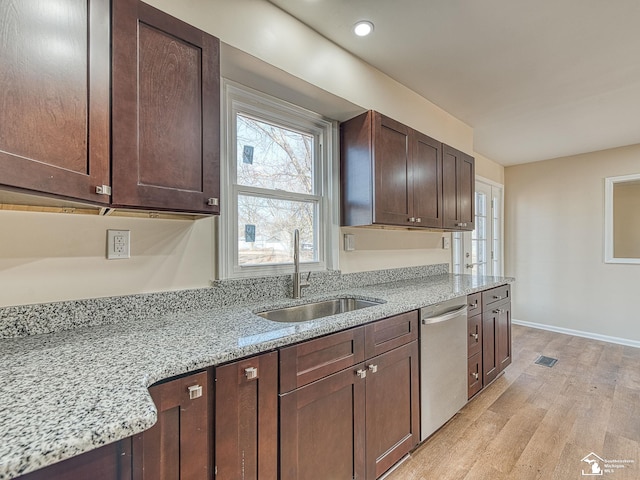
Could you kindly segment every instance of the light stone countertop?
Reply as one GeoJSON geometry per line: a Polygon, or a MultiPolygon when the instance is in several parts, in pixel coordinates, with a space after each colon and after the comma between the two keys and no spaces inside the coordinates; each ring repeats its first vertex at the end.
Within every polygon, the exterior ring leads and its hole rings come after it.
{"type": "Polygon", "coordinates": [[[477,277],[447,274],[333,291],[314,295],[298,300],[272,300],[162,315],[155,313],[147,318],[125,318],[114,324],[79,328],[52,333],[0,340],[0,480],[7,480],[148,429],[156,422],[156,411],[147,390],[148,386],[159,380],[244,357],[426,306],[451,298],[513,282],[513,278],[495,277],[477,277]],[[338,296],[352,296],[357,298],[379,300],[386,303],[351,312],[302,323],[276,323],[257,316],[252,312],[338,296]]]}

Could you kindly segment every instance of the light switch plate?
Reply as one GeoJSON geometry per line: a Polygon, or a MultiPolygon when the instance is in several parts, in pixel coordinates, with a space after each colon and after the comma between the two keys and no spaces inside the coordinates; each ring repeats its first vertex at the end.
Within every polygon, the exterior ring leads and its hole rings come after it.
{"type": "Polygon", "coordinates": [[[354,251],[355,249],[355,235],[353,234],[344,234],[344,250],[347,251],[354,251]]]}
{"type": "Polygon", "coordinates": [[[442,239],[442,248],[445,249],[450,249],[450,240],[451,242],[450,236],[444,236],[442,239]]]}
{"type": "Polygon", "coordinates": [[[126,259],[130,258],[130,230],[107,230],[107,259],[126,259]]]}

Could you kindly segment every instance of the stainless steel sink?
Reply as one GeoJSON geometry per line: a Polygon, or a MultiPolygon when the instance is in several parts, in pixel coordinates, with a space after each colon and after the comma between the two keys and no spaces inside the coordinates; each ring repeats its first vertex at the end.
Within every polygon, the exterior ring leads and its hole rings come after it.
{"type": "Polygon", "coordinates": [[[345,297],[329,300],[310,303],[284,308],[266,311],[257,313],[261,317],[278,322],[303,322],[333,315],[352,311],[368,307],[381,304],[382,302],[358,299],[345,297]]]}

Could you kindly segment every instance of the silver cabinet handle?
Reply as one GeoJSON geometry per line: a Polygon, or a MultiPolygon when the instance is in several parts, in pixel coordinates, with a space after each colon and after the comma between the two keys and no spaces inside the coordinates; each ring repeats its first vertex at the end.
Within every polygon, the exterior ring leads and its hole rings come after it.
{"type": "Polygon", "coordinates": [[[500,309],[493,310],[493,313],[498,314],[500,314],[504,312],[506,310],[501,309],[500,309]]]}
{"type": "Polygon", "coordinates": [[[416,224],[417,223],[421,223],[422,219],[421,221],[421,217],[420,219],[419,217],[415,219],[416,224]]]}
{"type": "Polygon", "coordinates": [[[370,364],[368,367],[368,368],[371,372],[372,373],[376,373],[378,369],[378,366],[373,364],[370,364]]]}
{"type": "Polygon", "coordinates": [[[500,300],[504,298],[504,297],[497,295],[493,295],[493,298],[497,300],[500,300]]]}
{"type": "Polygon", "coordinates": [[[207,205],[210,206],[218,206],[219,204],[219,199],[217,198],[212,197],[207,199],[207,205]]]}
{"type": "Polygon", "coordinates": [[[203,389],[201,385],[193,385],[188,387],[189,397],[191,400],[196,399],[202,396],[203,394],[203,389]]]}
{"type": "Polygon", "coordinates": [[[476,379],[474,380],[477,380],[479,379],[479,374],[475,372],[470,374],[476,379]]]}
{"type": "Polygon", "coordinates": [[[258,376],[258,369],[255,367],[247,367],[249,368],[245,368],[244,373],[245,371],[245,377],[249,380],[256,379],[258,376]]]}
{"type": "Polygon", "coordinates": [[[476,300],[473,304],[469,304],[468,306],[470,309],[474,309],[478,307],[478,301],[476,300]]]}
{"type": "Polygon", "coordinates": [[[477,340],[479,339],[479,335],[477,333],[473,333],[469,335],[474,338],[474,340],[478,341],[477,340]]]}
{"type": "Polygon", "coordinates": [[[408,220],[409,222],[414,223],[416,222],[416,218],[414,217],[410,217],[408,220]]]}
{"type": "Polygon", "coordinates": [[[454,224],[458,227],[467,227],[467,223],[462,223],[462,222],[460,223],[459,223],[454,224]]]}
{"type": "Polygon", "coordinates": [[[367,372],[367,371],[363,369],[360,369],[356,371],[357,376],[362,379],[366,378],[367,372]]]}

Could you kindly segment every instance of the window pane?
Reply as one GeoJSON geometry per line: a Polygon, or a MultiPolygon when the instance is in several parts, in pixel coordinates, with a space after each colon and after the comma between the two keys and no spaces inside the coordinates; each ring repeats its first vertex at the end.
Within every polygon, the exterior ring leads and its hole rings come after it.
{"type": "Polygon", "coordinates": [[[313,194],[313,158],[314,136],[296,132],[264,122],[238,115],[236,124],[237,130],[237,184],[242,185],[270,189],[275,189],[298,193],[313,194]]]}
{"type": "Polygon", "coordinates": [[[315,229],[316,204],[312,202],[303,202],[244,195],[238,195],[238,247],[239,265],[250,265],[288,263],[293,263],[293,231],[297,228],[300,232],[300,262],[306,262],[317,261],[318,253],[317,235],[315,229]]]}

